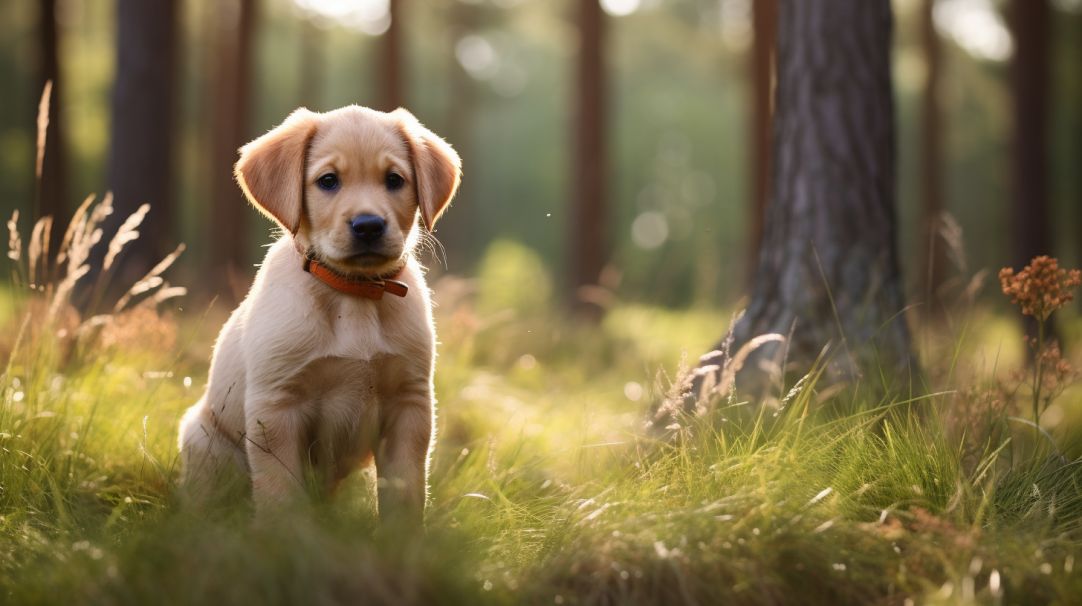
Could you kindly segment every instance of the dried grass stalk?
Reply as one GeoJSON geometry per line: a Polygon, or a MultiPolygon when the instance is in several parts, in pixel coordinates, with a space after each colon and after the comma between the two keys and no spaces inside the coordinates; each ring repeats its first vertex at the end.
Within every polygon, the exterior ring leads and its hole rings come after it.
{"type": "Polygon", "coordinates": [[[68,300],[76,282],[85,275],[90,269],[88,265],[82,264],[74,270],[69,271],[65,277],[58,285],[49,308],[49,322],[55,319],[61,308],[68,303],[68,300]]]}
{"type": "Polygon", "coordinates": [[[83,223],[86,211],[96,198],[96,194],[90,194],[78,208],[73,215],[66,230],[60,245],[56,261],[58,266],[64,263],[68,255],[69,248],[77,229],[82,229],[78,226],[83,223]]]}
{"type": "Polygon", "coordinates": [[[110,314],[100,314],[92,317],[82,322],[76,330],[76,338],[81,340],[84,339],[98,329],[115,321],[115,317],[110,314]]]}
{"type": "Polygon", "coordinates": [[[124,246],[128,243],[135,240],[139,237],[139,232],[135,229],[141,224],[150,208],[150,204],[143,204],[131,215],[126,219],[110,242],[104,261],[103,267],[103,271],[108,270],[111,266],[118,254],[122,251],[124,246]]]}
{"type": "MultiPolygon", "coordinates": [[[[704,363],[694,370],[688,367],[686,359],[686,350],[678,366],[677,374],[652,420],[647,426],[656,425],[663,422],[668,423],[664,429],[681,430],[680,413],[686,410],[686,402],[694,395],[695,415],[704,416],[709,413],[714,403],[721,398],[733,395],[736,375],[743,367],[747,359],[753,351],[770,342],[783,342],[787,339],[779,334],[769,334],[758,336],[742,346],[735,355],[730,356],[729,351],[732,343],[731,334],[727,333],[723,341],[722,348],[704,355],[699,359],[704,363]],[[698,395],[691,390],[697,377],[702,377],[698,395]]],[[[660,372],[658,382],[660,387],[660,372]]]]}
{"type": "Polygon", "coordinates": [[[732,384],[735,380],[736,375],[743,367],[749,355],[754,351],[767,343],[774,342],[783,342],[787,339],[781,334],[772,333],[758,336],[741,347],[731,361],[724,367],[719,385],[720,389],[729,390],[732,384]]]}
{"type": "Polygon", "coordinates": [[[687,349],[684,347],[677,369],[675,379],[671,379],[669,388],[665,390],[661,379],[663,371],[659,370],[656,380],[657,386],[664,394],[663,400],[655,414],[651,424],[668,423],[664,428],[668,430],[677,430],[681,429],[679,418],[685,399],[690,397],[694,373],[687,364],[687,349]]]}
{"type": "Polygon", "coordinates": [[[9,251],[7,256],[14,261],[19,262],[21,257],[21,246],[22,248],[21,238],[17,228],[17,223],[19,215],[19,210],[15,209],[11,218],[7,223],[9,231],[9,251]]]}
{"type": "Polygon", "coordinates": [[[185,249],[185,245],[181,243],[174,252],[169,255],[153,268],[142,279],[135,283],[123,297],[119,300],[114,308],[114,313],[118,313],[125,307],[132,297],[146,292],[163,284],[163,280],[159,277],[161,273],[171,266],[185,249]]]}
{"type": "Polygon", "coordinates": [[[94,207],[88,218],[84,213],[74,231],[68,251],[68,275],[80,268],[89,257],[90,250],[101,240],[103,231],[96,226],[113,212],[112,205],[113,196],[112,192],[108,192],[100,204],[94,207]]]}
{"type": "Polygon", "coordinates": [[[42,268],[42,283],[46,280],[48,265],[48,254],[53,220],[52,216],[46,216],[39,219],[33,229],[28,251],[29,273],[28,279],[33,287],[36,283],[36,271],[39,260],[42,268]]]}
{"type": "Polygon", "coordinates": [[[708,399],[707,395],[711,393],[718,384],[718,376],[714,372],[726,367],[731,359],[731,347],[733,343],[736,324],[743,316],[745,312],[741,311],[733,314],[729,325],[721,343],[720,349],[712,351],[700,357],[700,367],[696,371],[696,376],[704,376],[700,386],[697,402],[697,407],[703,407],[708,399]]]}
{"type": "Polygon", "coordinates": [[[947,253],[949,258],[963,275],[968,274],[968,270],[963,239],[963,230],[961,226],[953,216],[949,212],[943,211],[940,215],[940,221],[939,232],[942,237],[948,246],[947,253]]]}
{"type": "Polygon", "coordinates": [[[51,79],[45,83],[39,107],[37,122],[37,144],[36,167],[35,175],[37,179],[41,179],[43,171],[43,162],[45,151],[47,131],[49,123],[50,103],[51,93],[53,84],[51,79]]]}
{"type": "Polygon", "coordinates": [[[145,299],[139,303],[138,308],[146,308],[155,309],[158,305],[166,300],[177,297],[186,295],[188,290],[184,287],[170,287],[168,282],[164,282],[162,288],[151,296],[145,299]]]}
{"type": "Polygon", "coordinates": [[[65,260],[68,265],[65,276],[56,287],[49,309],[49,321],[54,320],[62,307],[68,304],[76,282],[88,273],[90,268],[86,262],[93,247],[101,240],[103,231],[97,225],[113,212],[112,205],[113,195],[109,191],[101,202],[87,216],[87,210],[94,197],[89,197],[77,210],[67,231],[58,256],[58,265],[65,260]]]}

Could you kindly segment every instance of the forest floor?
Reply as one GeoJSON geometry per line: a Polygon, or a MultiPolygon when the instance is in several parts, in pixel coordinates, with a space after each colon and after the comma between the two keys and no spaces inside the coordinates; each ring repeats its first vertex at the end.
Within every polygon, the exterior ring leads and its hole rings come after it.
{"type": "MultiPolygon", "coordinates": [[[[730,314],[616,305],[597,329],[570,324],[548,309],[533,282],[505,283],[516,268],[488,268],[479,280],[444,279],[436,284],[440,353],[437,366],[438,440],[432,463],[426,537],[411,541],[378,533],[370,476],[358,473],[332,500],[316,500],[312,515],[275,528],[252,528],[250,498],[243,494],[215,510],[193,510],[177,492],[177,422],[203,391],[211,343],[228,309],[177,314],[179,321],[142,311],[118,317],[95,347],[65,351],[65,341],[28,326],[3,381],[0,405],[0,602],[7,604],[647,604],[1068,604],[1082,596],[1082,483],[1082,399],[1068,388],[1045,416],[1049,437],[1035,442],[1032,428],[1007,416],[1025,414],[1025,397],[991,380],[1023,365],[1020,332],[1013,321],[974,309],[935,337],[915,332],[929,379],[879,377],[839,388],[791,375],[765,406],[744,404],[739,395],[709,414],[684,420],[654,440],[643,423],[679,374],[681,351],[703,354],[728,327],[730,314]]],[[[9,304],[3,340],[10,352],[22,325],[22,306],[9,304]]]]}

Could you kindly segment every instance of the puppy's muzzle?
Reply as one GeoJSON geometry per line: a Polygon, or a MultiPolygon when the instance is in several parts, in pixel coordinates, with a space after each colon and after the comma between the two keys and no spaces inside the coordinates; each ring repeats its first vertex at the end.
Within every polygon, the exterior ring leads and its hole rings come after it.
{"type": "Polygon", "coordinates": [[[379,241],[383,236],[386,230],[386,224],[383,219],[375,215],[360,215],[351,221],[351,230],[354,237],[359,243],[366,245],[372,245],[379,241]]]}

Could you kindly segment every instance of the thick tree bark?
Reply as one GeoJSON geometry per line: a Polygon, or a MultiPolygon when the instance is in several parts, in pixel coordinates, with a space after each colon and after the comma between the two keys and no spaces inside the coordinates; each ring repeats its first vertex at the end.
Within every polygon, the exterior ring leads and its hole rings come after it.
{"type": "Polygon", "coordinates": [[[570,238],[570,273],[572,280],[573,305],[586,318],[596,320],[600,318],[600,308],[593,304],[585,303],[580,296],[581,288],[597,285],[608,257],[607,211],[607,186],[608,166],[606,148],[606,113],[605,40],[606,26],[604,14],[598,0],[578,0],[578,22],[581,39],[576,87],[576,114],[573,138],[575,147],[571,174],[572,182],[572,204],[570,238]]]}
{"type": "Polygon", "coordinates": [[[118,0],[118,59],[113,95],[111,160],[109,182],[114,195],[114,212],[105,225],[104,240],[111,238],[120,224],[142,204],[149,203],[151,208],[139,229],[140,237],[129,245],[115,274],[121,285],[130,284],[139,278],[174,247],[171,228],[173,218],[172,195],[172,132],[175,91],[174,80],[176,21],[176,0],[118,0]]]}
{"type": "Polygon", "coordinates": [[[749,208],[751,231],[749,236],[748,263],[748,278],[749,284],[753,281],[758,264],[758,254],[761,248],[764,223],[769,197],[771,169],[772,123],[774,107],[774,92],[777,27],[777,0],[754,0],[753,7],[754,39],[750,63],[752,90],[751,101],[752,129],[751,136],[752,156],[750,198],[749,208]]]}
{"type": "Polygon", "coordinates": [[[213,80],[211,111],[213,130],[211,140],[210,168],[211,192],[208,220],[207,250],[211,272],[211,286],[218,294],[238,300],[247,292],[253,272],[249,256],[248,221],[251,215],[243,195],[233,177],[233,166],[238,158],[238,149],[247,141],[251,99],[252,48],[255,19],[255,0],[233,0],[222,4],[224,9],[213,13],[211,22],[215,51],[211,57],[213,80]]]}
{"type": "Polygon", "coordinates": [[[381,48],[379,70],[380,85],[378,109],[389,112],[405,104],[404,79],[402,4],[404,0],[389,0],[390,25],[387,31],[381,36],[381,48]]]}
{"type": "Polygon", "coordinates": [[[922,97],[921,147],[921,180],[923,244],[922,264],[919,269],[921,273],[921,296],[925,303],[924,316],[933,321],[942,319],[946,310],[939,291],[946,280],[947,270],[946,243],[940,234],[941,218],[944,207],[942,190],[942,123],[939,102],[942,59],[941,45],[933,19],[934,0],[924,0],[921,9],[921,27],[922,45],[926,68],[926,79],[922,97]]]}
{"type": "MultiPolygon", "coordinates": [[[[904,316],[895,317],[904,306],[895,242],[895,131],[890,58],[892,19],[890,0],[780,0],[779,15],[773,187],[751,304],[735,329],[736,346],[765,333],[794,334],[788,349],[790,361],[811,361],[828,343],[837,346],[836,369],[848,377],[881,364],[886,371],[901,367],[908,358],[909,335],[904,316]]],[[[756,369],[754,361],[744,368],[756,369]]]]}
{"type": "Polygon", "coordinates": [[[60,77],[58,28],[56,18],[56,0],[40,0],[39,42],[41,54],[40,75],[35,95],[41,95],[47,81],[52,81],[48,126],[42,172],[35,210],[30,220],[34,221],[43,216],[50,216],[54,218],[50,239],[50,259],[54,259],[68,221],[66,201],[67,194],[66,152],[63,142],[63,132],[60,112],[62,104],[61,99],[62,82],[60,77]]]}
{"type": "Polygon", "coordinates": [[[1049,219],[1048,144],[1048,124],[1050,81],[1050,10],[1047,0],[1013,0],[1009,8],[1009,21],[1015,41],[1015,52],[1010,74],[1013,103],[1014,132],[1012,148],[1013,181],[1011,210],[1012,248],[1012,263],[1017,271],[1028,264],[1033,257],[1046,254],[1053,254],[1049,219]]]}

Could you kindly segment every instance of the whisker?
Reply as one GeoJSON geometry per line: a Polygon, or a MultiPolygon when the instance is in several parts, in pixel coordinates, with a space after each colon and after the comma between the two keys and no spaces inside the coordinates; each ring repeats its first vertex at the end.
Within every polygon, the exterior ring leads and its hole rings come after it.
{"type": "Polygon", "coordinates": [[[421,242],[426,246],[438,263],[442,265],[447,270],[448,266],[445,248],[436,236],[430,232],[422,232],[421,242]],[[436,246],[439,250],[437,251],[436,246]]]}

